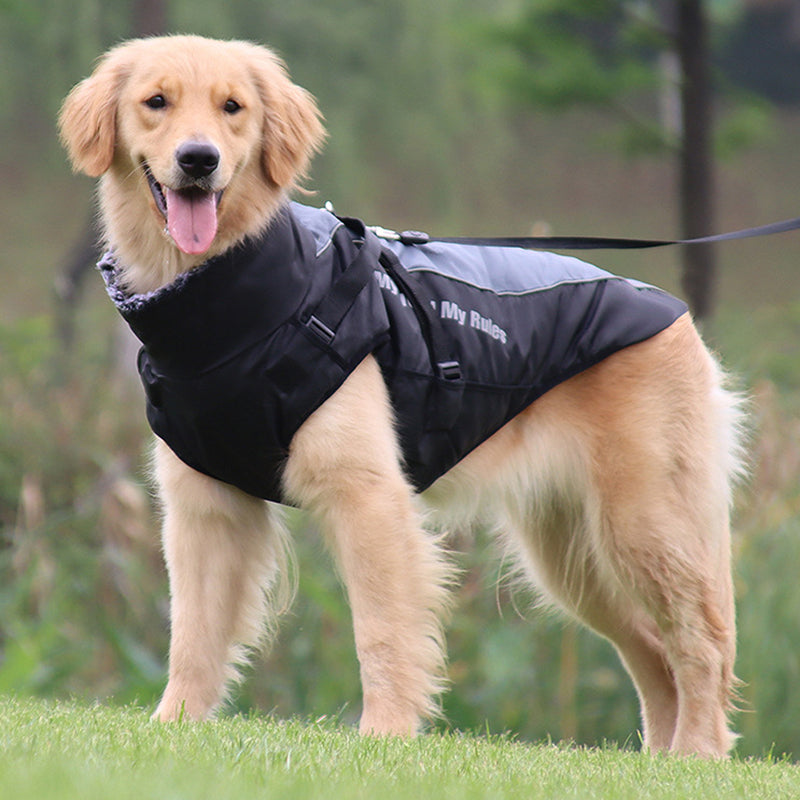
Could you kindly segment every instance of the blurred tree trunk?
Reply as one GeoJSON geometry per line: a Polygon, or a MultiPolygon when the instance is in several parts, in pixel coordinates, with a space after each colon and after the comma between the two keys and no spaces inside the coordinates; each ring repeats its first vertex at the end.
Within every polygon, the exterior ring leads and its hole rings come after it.
{"type": "MultiPolygon", "coordinates": [[[[712,136],[712,102],[710,80],[708,28],[702,0],[677,0],[677,48],[681,66],[681,87],[682,129],[680,152],[680,209],[682,238],[696,238],[711,234],[714,228],[714,202],[712,136]]],[[[683,249],[682,286],[695,318],[701,321],[711,316],[714,307],[716,273],[715,252],[712,245],[697,245],[683,249]]]]}
{"type": "MultiPolygon", "coordinates": [[[[571,105],[592,105],[613,111],[628,121],[629,141],[639,151],[677,152],[676,167],[679,185],[677,203],[682,238],[698,238],[714,232],[712,113],[709,39],[707,13],[710,4],[701,0],[650,0],[634,3],[623,0],[577,0],[564,10],[556,4],[525,0],[515,22],[500,24],[496,38],[517,53],[519,61],[506,78],[513,93],[527,103],[559,110],[571,105]],[[659,75],[661,114],[668,124],[659,129],[636,110],[648,69],[659,75]]],[[[683,248],[682,287],[696,320],[709,318],[714,307],[715,267],[713,247],[704,245],[683,248]]]]}

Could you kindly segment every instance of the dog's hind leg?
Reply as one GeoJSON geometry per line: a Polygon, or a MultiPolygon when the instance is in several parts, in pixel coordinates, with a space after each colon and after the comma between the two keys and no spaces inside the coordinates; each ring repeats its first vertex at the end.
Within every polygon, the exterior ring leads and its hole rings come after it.
{"type": "Polygon", "coordinates": [[[275,606],[280,603],[280,588],[287,584],[278,578],[287,558],[282,524],[275,510],[263,502],[194,471],[179,460],[162,442],[156,444],[156,471],[163,504],[163,548],[169,576],[171,601],[171,633],[168,684],[154,716],[164,721],[184,717],[202,719],[211,714],[224,697],[227,684],[239,677],[235,666],[245,660],[250,648],[256,647],[275,619],[275,606]]]}
{"type": "Polygon", "coordinates": [[[535,583],[560,606],[614,643],[634,681],[641,699],[646,747],[721,758],[735,739],[726,726],[734,690],[735,627],[728,524],[729,480],[736,467],[736,401],[720,388],[718,370],[686,318],[655,337],[624,350],[550,391],[495,438],[495,449],[513,453],[515,440],[523,444],[528,462],[518,460],[504,482],[515,488],[506,503],[511,517],[510,532],[535,583]]]}
{"type": "Polygon", "coordinates": [[[613,471],[626,482],[631,494],[613,492],[600,502],[591,490],[585,499],[556,495],[543,503],[540,492],[528,513],[505,524],[513,545],[521,550],[521,563],[545,597],[614,644],[635,685],[640,699],[645,747],[651,751],[666,750],[722,757],[733,743],[726,721],[733,686],[734,634],[733,608],[725,531],[712,532],[709,537],[686,522],[693,512],[689,500],[702,509],[699,498],[678,497],[663,502],[658,495],[670,495],[669,478],[653,492],[647,477],[634,471],[622,477],[624,456],[616,456],[613,471]]]}
{"type": "Polygon", "coordinates": [[[363,694],[362,733],[410,735],[417,731],[421,720],[437,713],[435,697],[441,689],[444,666],[442,620],[447,604],[448,564],[435,538],[423,530],[412,491],[402,473],[387,393],[379,370],[372,358],[362,363],[333,397],[305,422],[294,438],[285,473],[285,489],[294,502],[310,510],[324,533],[343,577],[351,607],[363,694]]]}
{"type": "Polygon", "coordinates": [[[518,553],[520,567],[545,599],[608,640],[614,645],[634,683],[640,702],[645,747],[652,751],[669,749],[673,740],[678,712],[677,690],[671,670],[666,659],[660,633],[649,617],[636,607],[620,588],[617,581],[600,571],[592,553],[590,524],[586,517],[586,506],[577,499],[537,492],[535,502],[520,515],[512,514],[502,526],[510,547],[518,553]]]}
{"type": "Polygon", "coordinates": [[[612,642],[632,679],[639,698],[642,723],[644,747],[651,752],[667,751],[671,748],[675,732],[678,713],[678,695],[674,676],[667,660],[659,632],[649,619],[631,620],[626,624],[622,620],[626,610],[623,605],[617,609],[620,613],[619,625],[614,626],[615,618],[613,612],[602,618],[593,615],[595,623],[593,628],[612,642]]]}
{"type": "Polygon", "coordinates": [[[597,566],[588,560],[582,564],[581,587],[578,592],[558,581],[550,584],[552,594],[569,613],[612,643],[634,684],[639,698],[644,747],[651,752],[668,750],[672,747],[678,716],[678,693],[675,679],[668,661],[660,632],[652,620],[632,603],[623,590],[615,587],[615,581],[607,581],[598,574],[597,566]]]}
{"type": "MultiPolygon", "coordinates": [[[[712,757],[724,757],[734,742],[727,720],[734,693],[735,627],[729,522],[730,477],[736,465],[736,401],[720,388],[718,369],[685,319],[651,340],[621,352],[584,376],[582,389],[589,393],[594,421],[589,451],[591,455],[589,532],[595,572],[622,605],[629,603],[631,619],[650,619],[635,638],[606,629],[601,631],[617,645],[642,694],[645,721],[660,701],[658,693],[647,687],[654,677],[666,687],[667,674],[674,680],[677,710],[670,750],[712,757]],[[648,641],[650,654],[642,659],[648,641]]],[[[664,746],[670,727],[667,714],[660,723],[651,723],[648,733],[652,747],[664,746]]]]}
{"type": "Polygon", "coordinates": [[[597,559],[612,570],[619,585],[617,604],[630,603],[638,613],[649,615],[636,628],[634,638],[626,628],[611,628],[609,619],[596,619],[596,608],[585,617],[616,645],[639,690],[645,724],[645,742],[648,747],[715,757],[725,756],[735,738],[728,732],[727,717],[734,689],[735,628],[731,581],[726,565],[730,555],[700,541],[699,532],[686,531],[693,526],[684,518],[692,513],[683,507],[659,510],[650,506],[649,514],[640,508],[631,514],[618,510],[609,513],[610,524],[603,535],[616,540],[603,545],[597,559]],[[698,546],[690,548],[685,543],[693,538],[698,546]]]}

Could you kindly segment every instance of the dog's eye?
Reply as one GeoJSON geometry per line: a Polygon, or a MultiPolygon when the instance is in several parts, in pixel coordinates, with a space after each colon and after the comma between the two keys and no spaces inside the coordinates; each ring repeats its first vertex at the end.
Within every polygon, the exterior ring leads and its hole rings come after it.
{"type": "Polygon", "coordinates": [[[234,114],[241,110],[242,106],[234,99],[228,99],[225,103],[223,107],[224,111],[229,114],[234,114]]]}
{"type": "Polygon", "coordinates": [[[144,104],[151,109],[155,110],[159,110],[165,108],[167,104],[166,98],[161,94],[157,94],[147,98],[144,102],[144,104]]]}

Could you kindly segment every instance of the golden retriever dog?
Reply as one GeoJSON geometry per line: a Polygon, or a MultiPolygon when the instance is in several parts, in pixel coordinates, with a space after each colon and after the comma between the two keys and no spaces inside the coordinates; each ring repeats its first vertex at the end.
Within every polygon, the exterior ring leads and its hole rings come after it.
{"type": "MultiPolygon", "coordinates": [[[[382,735],[410,735],[437,712],[437,698],[446,683],[443,629],[454,572],[437,531],[478,521],[488,524],[542,597],[613,643],[638,690],[646,748],[722,758],[735,741],[727,720],[734,695],[735,628],[729,521],[732,482],[739,471],[739,404],[685,313],[656,335],[624,348],[548,390],[421,493],[415,491],[404,470],[386,382],[372,354],[363,359],[335,393],[307,418],[291,440],[281,478],[284,498],[313,516],[336,560],[351,606],[363,693],[362,732],[382,735]]],[[[270,51],[255,44],[176,36],[131,41],[111,50],[65,100],[60,118],[61,136],[76,170],[99,178],[100,207],[107,245],[114,250],[120,283],[130,295],[150,295],[266,230],[297,188],[325,134],[313,97],[290,81],[283,63],[270,51]]],[[[154,715],[159,719],[206,718],[220,705],[241,661],[273,628],[289,550],[279,508],[188,466],[161,440],[156,440],[155,473],[163,507],[163,544],[172,597],[168,685],[154,715]]]]}

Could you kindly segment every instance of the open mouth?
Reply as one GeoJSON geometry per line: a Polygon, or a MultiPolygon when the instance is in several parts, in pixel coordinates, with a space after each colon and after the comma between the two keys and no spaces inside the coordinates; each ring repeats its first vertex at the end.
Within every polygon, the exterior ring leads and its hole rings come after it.
{"type": "Polygon", "coordinates": [[[204,254],[210,247],[217,232],[217,209],[224,191],[212,192],[195,185],[179,189],[171,189],[158,182],[153,175],[147,163],[143,162],[142,167],[157,208],[167,223],[167,230],[178,248],[183,252],[192,255],[204,254]]]}

